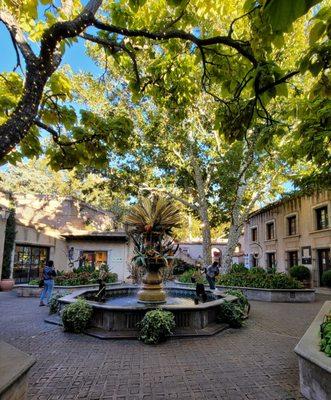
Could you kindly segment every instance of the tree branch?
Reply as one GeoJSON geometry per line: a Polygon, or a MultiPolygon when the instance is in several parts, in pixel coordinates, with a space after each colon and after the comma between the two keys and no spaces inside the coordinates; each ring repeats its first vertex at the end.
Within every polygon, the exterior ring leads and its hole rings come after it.
{"type": "Polygon", "coordinates": [[[98,29],[113,33],[117,33],[124,36],[131,37],[143,37],[154,40],[159,40],[180,39],[189,41],[193,43],[197,46],[208,46],[222,44],[232,48],[236,50],[247,59],[255,66],[257,66],[258,62],[254,56],[249,42],[235,40],[227,36],[216,36],[208,38],[200,38],[190,33],[180,30],[173,30],[165,32],[152,32],[142,29],[138,29],[138,30],[123,28],[110,24],[108,24],[94,18],[93,25],[98,29]]]}
{"type": "Polygon", "coordinates": [[[2,9],[4,10],[0,10],[0,21],[2,21],[6,27],[10,34],[14,44],[15,50],[17,46],[21,52],[27,64],[32,63],[30,62],[36,61],[37,57],[32,50],[25,37],[22,30],[20,28],[18,22],[12,14],[6,10],[2,9]]]}
{"type": "Polygon", "coordinates": [[[257,95],[260,95],[271,89],[280,84],[285,83],[290,78],[300,73],[300,71],[296,70],[298,71],[293,71],[285,75],[281,78],[257,90],[257,95]]]}
{"type": "Polygon", "coordinates": [[[156,188],[144,186],[143,186],[138,189],[141,191],[145,190],[151,192],[163,193],[175,200],[178,201],[187,207],[190,208],[195,211],[199,211],[199,206],[198,208],[195,204],[188,201],[174,194],[166,189],[162,188],[156,188]]]}
{"type": "Polygon", "coordinates": [[[125,44],[114,41],[109,39],[101,38],[85,33],[83,33],[79,36],[86,40],[99,44],[105,47],[109,48],[115,53],[121,51],[123,51],[128,54],[128,55],[131,59],[133,66],[134,73],[136,78],[137,85],[140,87],[140,78],[138,66],[136,58],[135,53],[128,48],[125,44]]]}

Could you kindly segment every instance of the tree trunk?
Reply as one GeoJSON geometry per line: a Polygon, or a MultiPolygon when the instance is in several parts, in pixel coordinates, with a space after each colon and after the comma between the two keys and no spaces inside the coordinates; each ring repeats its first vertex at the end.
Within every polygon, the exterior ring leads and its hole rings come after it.
{"type": "Polygon", "coordinates": [[[196,156],[192,153],[191,162],[193,167],[194,173],[194,178],[196,185],[198,194],[199,212],[202,224],[203,250],[203,262],[205,266],[210,265],[212,261],[211,250],[211,232],[209,219],[208,212],[208,203],[206,198],[205,187],[204,181],[201,173],[201,169],[196,156]]]}
{"type": "Polygon", "coordinates": [[[247,209],[244,209],[243,202],[247,186],[246,173],[251,164],[253,160],[253,150],[254,142],[249,146],[245,145],[243,152],[240,171],[239,169],[238,183],[235,200],[232,208],[231,217],[231,225],[229,231],[228,241],[223,258],[222,267],[222,272],[227,273],[231,267],[234,252],[239,240],[244,222],[247,216],[247,209]]]}
{"type": "Polygon", "coordinates": [[[222,263],[222,272],[225,272],[224,273],[228,272],[232,265],[232,261],[234,252],[239,240],[241,233],[242,228],[242,224],[232,224],[229,230],[228,241],[223,258],[222,263]]]}

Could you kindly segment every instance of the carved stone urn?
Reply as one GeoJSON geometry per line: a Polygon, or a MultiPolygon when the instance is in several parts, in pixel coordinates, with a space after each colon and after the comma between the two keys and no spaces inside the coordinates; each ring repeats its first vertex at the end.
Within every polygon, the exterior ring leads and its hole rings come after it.
{"type": "Polygon", "coordinates": [[[143,303],[148,303],[161,304],[166,302],[166,294],[163,288],[163,280],[160,271],[161,268],[164,267],[164,262],[153,260],[147,260],[147,270],[142,280],[142,285],[140,290],[138,293],[138,302],[143,303]]]}

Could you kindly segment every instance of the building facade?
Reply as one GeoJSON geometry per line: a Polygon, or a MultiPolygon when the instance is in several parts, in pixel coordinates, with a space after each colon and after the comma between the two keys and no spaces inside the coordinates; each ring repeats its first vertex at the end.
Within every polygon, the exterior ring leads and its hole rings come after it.
{"type": "MultiPolygon", "coordinates": [[[[15,208],[16,231],[15,242],[12,257],[11,275],[17,283],[25,283],[38,278],[46,261],[53,260],[57,270],[71,270],[81,265],[91,265],[97,269],[103,264],[107,264],[110,270],[118,274],[119,280],[124,280],[129,274],[128,266],[130,259],[128,239],[125,233],[121,228],[115,229],[114,218],[110,212],[100,210],[71,197],[61,197],[30,194],[14,194],[6,192],[0,192],[0,209],[5,210],[15,208]]],[[[2,268],[2,256],[5,231],[5,217],[0,220],[0,277],[2,268]]]]}
{"type": "MultiPolygon", "coordinates": [[[[203,255],[203,246],[202,241],[196,240],[198,241],[192,241],[180,242],[176,257],[188,263],[193,265],[197,262],[202,263],[203,255]]],[[[211,251],[211,256],[213,261],[217,261],[222,265],[222,258],[225,252],[227,245],[227,239],[219,239],[212,242],[211,251]]],[[[243,241],[244,237],[241,236],[237,245],[232,259],[233,263],[244,263],[243,241]]]]}
{"type": "Polygon", "coordinates": [[[246,265],[267,268],[275,267],[280,272],[288,272],[293,265],[306,265],[311,271],[314,286],[320,286],[322,273],[326,270],[331,269],[330,249],[331,245],[331,191],[325,190],[309,195],[296,195],[273,203],[251,214],[245,226],[244,242],[246,265]]]}

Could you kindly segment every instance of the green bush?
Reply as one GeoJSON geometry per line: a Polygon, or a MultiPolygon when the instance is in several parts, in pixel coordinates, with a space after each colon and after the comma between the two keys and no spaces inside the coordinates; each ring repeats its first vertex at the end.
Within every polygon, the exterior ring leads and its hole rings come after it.
{"type": "Polygon", "coordinates": [[[224,286],[254,287],[255,288],[278,289],[298,289],[303,287],[301,283],[297,280],[283,273],[268,274],[266,271],[258,271],[258,272],[250,270],[250,271],[246,273],[222,274],[218,277],[217,281],[217,285],[224,286]]]}
{"type": "Polygon", "coordinates": [[[185,283],[192,283],[191,279],[194,273],[195,273],[195,268],[194,270],[193,268],[186,271],[178,278],[180,282],[185,283]]]}
{"type": "Polygon", "coordinates": [[[184,261],[180,259],[175,259],[174,262],[175,265],[173,269],[173,274],[176,275],[180,275],[187,271],[191,269],[194,269],[194,265],[187,263],[184,261]]]}
{"type": "Polygon", "coordinates": [[[219,307],[218,309],[217,318],[218,322],[227,323],[233,328],[239,328],[243,325],[243,321],[245,316],[245,312],[242,307],[238,304],[233,302],[224,301],[219,307]]]}
{"type": "MultiPolygon", "coordinates": [[[[64,286],[76,286],[83,285],[94,284],[98,283],[98,278],[99,280],[100,275],[99,271],[88,272],[81,269],[82,270],[77,270],[65,272],[62,271],[58,272],[55,278],[55,285],[64,286]]],[[[117,273],[108,272],[103,275],[103,277],[106,283],[115,283],[118,279],[117,273]]]]}
{"type": "Polygon", "coordinates": [[[54,293],[49,301],[49,314],[53,314],[58,313],[59,309],[59,304],[58,299],[66,295],[65,294],[55,293],[54,293]]]}
{"type": "Polygon", "coordinates": [[[331,270],[326,270],[328,271],[324,271],[322,275],[322,283],[324,286],[331,287],[331,270]]]}
{"type": "Polygon", "coordinates": [[[298,266],[293,266],[290,270],[290,276],[300,281],[309,280],[310,280],[311,274],[309,268],[306,267],[302,265],[296,265],[298,266]]]}
{"type": "Polygon", "coordinates": [[[238,303],[243,310],[244,310],[249,307],[249,303],[247,298],[243,293],[241,290],[233,289],[229,289],[225,291],[226,296],[227,295],[232,295],[237,297],[238,299],[238,303]]]}
{"type": "Polygon", "coordinates": [[[175,327],[175,321],[174,316],[171,312],[162,310],[153,310],[146,313],[143,319],[137,325],[138,329],[140,330],[138,338],[146,344],[156,344],[166,340],[167,337],[171,335],[173,330],[175,327]]]}
{"type": "Polygon", "coordinates": [[[264,275],[268,272],[261,267],[252,267],[252,268],[248,270],[248,273],[256,275],[261,274],[259,275],[264,275]]]}
{"type": "Polygon", "coordinates": [[[244,264],[240,263],[241,264],[233,264],[230,269],[229,272],[230,273],[244,273],[248,272],[248,268],[245,267],[244,264]]]}
{"type": "Polygon", "coordinates": [[[62,314],[62,321],[65,331],[76,333],[80,333],[84,331],[87,327],[91,318],[92,314],[92,307],[88,304],[86,300],[78,298],[75,303],[70,304],[64,307],[62,314]]]}
{"type": "Polygon", "coordinates": [[[321,324],[320,332],[321,336],[320,348],[327,356],[331,357],[331,321],[327,321],[321,324]]]}

